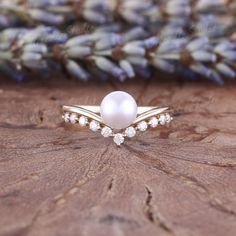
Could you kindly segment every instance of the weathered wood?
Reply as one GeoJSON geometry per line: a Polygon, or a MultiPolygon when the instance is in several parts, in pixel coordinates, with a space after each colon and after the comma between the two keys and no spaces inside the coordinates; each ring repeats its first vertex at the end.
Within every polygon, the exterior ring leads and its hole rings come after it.
{"type": "Polygon", "coordinates": [[[81,84],[69,81],[53,80],[45,83],[31,82],[24,84],[0,82],[0,236],[45,236],[112,235],[116,236],[129,235],[139,236],[143,235],[220,236],[235,236],[236,230],[236,86],[231,84],[221,88],[210,84],[180,84],[173,82],[166,83],[146,82],[115,84],[81,84]],[[121,148],[117,148],[110,139],[105,139],[99,134],[83,129],[63,125],[61,118],[60,109],[63,104],[83,104],[98,105],[105,94],[115,89],[128,91],[136,97],[140,105],[172,105],[176,111],[175,120],[170,128],[161,128],[144,133],[129,141],[121,148]]]}

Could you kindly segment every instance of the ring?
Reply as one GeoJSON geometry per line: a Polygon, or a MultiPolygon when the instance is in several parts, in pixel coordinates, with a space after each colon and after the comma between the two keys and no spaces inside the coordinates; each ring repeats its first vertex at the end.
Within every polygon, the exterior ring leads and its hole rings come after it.
{"type": "Polygon", "coordinates": [[[142,132],[146,131],[149,127],[154,128],[160,125],[162,126],[170,123],[174,118],[171,116],[169,107],[160,107],[148,106],[138,107],[134,98],[129,94],[125,92],[120,91],[116,91],[107,95],[103,100],[100,106],[87,106],[81,105],[63,106],[63,118],[66,123],[77,124],[83,127],[88,126],[93,132],[101,131],[102,136],[106,138],[113,137],[114,142],[119,146],[124,142],[126,137],[129,138],[133,138],[138,131],[142,132]]]}

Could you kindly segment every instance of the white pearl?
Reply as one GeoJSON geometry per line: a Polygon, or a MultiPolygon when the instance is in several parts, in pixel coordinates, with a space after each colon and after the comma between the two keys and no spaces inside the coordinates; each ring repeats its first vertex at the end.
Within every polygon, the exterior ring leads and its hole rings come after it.
{"type": "Polygon", "coordinates": [[[127,93],[125,92],[120,91],[116,91],[109,94],[104,98],[101,104],[100,109],[100,113],[104,123],[112,128],[117,129],[122,129],[126,128],[131,125],[137,116],[137,109],[138,111],[137,105],[133,97],[127,93]]]}

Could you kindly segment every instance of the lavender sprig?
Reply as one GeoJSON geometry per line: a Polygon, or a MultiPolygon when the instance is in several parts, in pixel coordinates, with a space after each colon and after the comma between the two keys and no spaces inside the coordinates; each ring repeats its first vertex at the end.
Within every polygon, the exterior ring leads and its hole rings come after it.
{"type": "Polygon", "coordinates": [[[87,22],[90,22],[97,25],[102,25],[113,22],[124,21],[132,25],[137,25],[146,26],[160,22],[160,23],[176,21],[176,19],[180,19],[187,24],[194,22],[203,14],[207,13],[209,15],[231,15],[231,18],[235,18],[236,10],[235,1],[211,0],[169,0],[165,1],[159,0],[149,0],[145,1],[129,0],[52,0],[10,0],[0,0],[0,14],[4,14],[0,17],[5,17],[4,13],[18,18],[19,20],[31,25],[38,22],[50,25],[61,25],[73,21],[74,23],[78,19],[83,19],[87,22]]]}
{"type": "Polygon", "coordinates": [[[160,38],[161,33],[151,36],[141,28],[138,27],[123,33],[107,32],[102,29],[99,29],[90,34],[71,37],[53,28],[41,26],[33,30],[25,29],[8,29],[0,33],[0,69],[7,72],[8,75],[15,75],[13,67],[18,74],[26,69],[43,71],[47,70],[51,71],[51,63],[65,67],[70,74],[80,79],[85,81],[98,74],[101,79],[105,79],[107,75],[111,75],[121,81],[131,78],[140,73],[147,74],[154,68],[170,73],[180,72],[186,74],[200,75],[216,82],[222,84],[224,78],[235,78],[236,48],[236,41],[225,38],[219,38],[216,42],[205,36],[186,36],[178,38],[170,34],[165,38],[160,38]]]}

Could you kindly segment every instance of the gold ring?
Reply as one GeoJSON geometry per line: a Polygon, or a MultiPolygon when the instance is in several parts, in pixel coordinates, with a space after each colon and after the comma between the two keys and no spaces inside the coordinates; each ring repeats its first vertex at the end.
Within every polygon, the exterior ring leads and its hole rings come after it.
{"type": "Polygon", "coordinates": [[[164,107],[146,106],[138,107],[135,101],[132,96],[127,93],[121,91],[117,91],[109,94],[104,98],[100,106],[75,105],[67,106],[63,106],[63,118],[66,123],[77,124],[83,127],[89,126],[90,129],[95,132],[97,131],[101,131],[102,136],[106,138],[113,137],[114,142],[119,146],[124,142],[126,137],[129,138],[133,138],[138,131],[143,132],[149,128],[155,128],[159,126],[163,126],[168,124],[174,119],[171,115],[171,111],[168,107],[164,107]]]}

